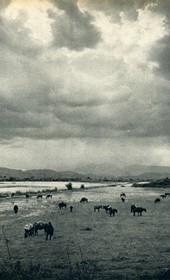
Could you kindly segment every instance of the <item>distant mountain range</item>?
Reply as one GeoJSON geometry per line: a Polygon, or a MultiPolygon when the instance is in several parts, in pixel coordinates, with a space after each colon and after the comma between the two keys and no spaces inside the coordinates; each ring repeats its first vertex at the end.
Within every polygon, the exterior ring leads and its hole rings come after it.
{"type": "Polygon", "coordinates": [[[119,168],[114,165],[108,164],[102,164],[100,165],[88,165],[77,169],[72,171],[61,171],[61,172],[48,169],[36,169],[24,171],[6,168],[0,168],[0,180],[3,181],[5,180],[10,181],[20,180],[43,181],[59,181],[63,180],[82,181],[105,181],[110,180],[129,181],[137,181],[156,180],[168,177],[170,177],[170,167],[162,166],[137,165],[127,166],[123,168],[119,168]]]}

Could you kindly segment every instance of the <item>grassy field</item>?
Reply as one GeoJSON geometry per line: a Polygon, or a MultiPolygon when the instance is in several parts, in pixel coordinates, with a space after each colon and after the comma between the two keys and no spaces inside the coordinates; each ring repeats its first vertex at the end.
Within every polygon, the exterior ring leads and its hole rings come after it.
{"type": "Polygon", "coordinates": [[[131,201],[121,202],[119,198],[115,199],[111,198],[107,202],[102,200],[102,194],[100,203],[95,201],[91,201],[87,203],[73,202],[72,200],[73,210],[72,214],[68,209],[59,210],[57,206],[59,201],[57,199],[47,202],[37,202],[34,197],[25,202],[25,207],[16,214],[13,213],[11,203],[11,209],[6,209],[1,216],[0,225],[1,225],[0,238],[0,264],[4,271],[0,275],[0,279],[6,275],[8,280],[12,277],[8,272],[11,269],[16,275],[13,279],[73,279],[85,279],[89,280],[94,279],[98,280],[125,279],[139,280],[150,279],[170,279],[170,241],[169,237],[170,223],[169,215],[170,211],[169,205],[170,197],[168,197],[157,204],[154,203],[153,196],[146,196],[139,197],[136,190],[133,200],[137,205],[145,207],[148,211],[141,216],[133,216],[130,210],[131,201]],[[46,241],[43,231],[39,231],[39,236],[35,236],[28,238],[24,238],[24,225],[35,222],[36,221],[42,221],[46,222],[51,221],[55,230],[54,235],[51,241],[46,241]],[[95,204],[100,204],[104,205],[109,204],[119,210],[114,217],[110,217],[103,208],[98,212],[94,212],[93,208],[95,204]]]}

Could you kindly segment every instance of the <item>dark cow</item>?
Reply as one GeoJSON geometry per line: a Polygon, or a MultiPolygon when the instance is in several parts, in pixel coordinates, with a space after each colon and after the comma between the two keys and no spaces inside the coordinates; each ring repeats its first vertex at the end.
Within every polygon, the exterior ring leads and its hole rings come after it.
{"type": "Polygon", "coordinates": [[[124,203],[125,202],[125,198],[123,197],[121,197],[122,202],[124,203]]]}
{"type": "Polygon", "coordinates": [[[110,208],[109,210],[110,218],[112,214],[114,217],[116,212],[117,214],[118,212],[118,210],[114,208],[110,208]]]}
{"type": "Polygon", "coordinates": [[[155,203],[160,203],[161,201],[161,199],[160,198],[156,198],[154,202],[155,203]]]}
{"type": "Polygon", "coordinates": [[[49,194],[46,196],[46,200],[47,199],[51,198],[52,200],[52,196],[53,195],[49,194]]]}
{"type": "Polygon", "coordinates": [[[60,202],[58,206],[59,208],[60,209],[64,209],[62,208],[66,209],[67,205],[66,203],[62,202],[60,202]]]}
{"type": "Polygon", "coordinates": [[[125,193],[121,193],[120,196],[121,197],[126,197],[126,194],[125,193]]]}
{"type": "Polygon", "coordinates": [[[82,199],[81,197],[80,203],[81,203],[84,202],[82,203],[86,202],[87,204],[88,200],[88,199],[84,197],[82,199]]]}
{"type": "Polygon", "coordinates": [[[136,207],[137,209],[137,206],[135,205],[131,205],[131,214],[133,212],[136,207]]]}
{"type": "Polygon", "coordinates": [[[54,233],[54,229],[51,223],[52,222],[49,222],[46,227],[46,240],[48,240],[48,236],[49,236],[49,240],[51,240],[51,236],[52,237],[54,233]]]}
{"type": "Polygon", "coordinates": [[[137,212],[139,217],[139,215],[142,216],[142,212],[147,212],[146,208],[140,207],[136,207],[133,211],[133,213],[134,217],[137,212]]]}
{"type": "Polygon", "coordinates": [[[95,205],[94,208],[95,213],[97,210],[99,213],[100,209],[102,209],[102,205],[95,205]]]}
{"type": "Polygon", "coordinates": [[[159,196],[162,198],[166,198],[166,196],[167,195],[163,194],[159,196]]]}
{"type": "Polygon", "coordinates": [[[25,225],[24,228],[24,236],[25,238],[30,237],[34,235],[34,228],[33,224],[28,224],[30,225],[25,225]]]}
{"type": "Polygon", "coordinates": [[[42,194],[38,194],[37,197],[37,199],[42,199],[43,197],[43,195],[42,194]]]}
{"type": "Polygon", "coordinates": [[[109,205],[104,205],[103,208],[103,210],[104,208],[107,214],[109,211],[112,207],[109,205]]]}
{"type": "Polygon", "coordinates": [[[165,193],[165,196],[170,196],[170,193],[165,193]]]}
{"type": "Polygon", "coordinates": [[[14,213],[18,213],[18,209],[19,209],[17,205],[14,205],[14,209],[13,207],[14,211],[14,213]]]}
{"type": "Polygon", "coordinates": [[[46,233],[47,225],[47,223],[41,222],[34,222],[33,225],[35,235],[39,236],[38,235],[38,230],[44,230],[44,233],[46,233]]]}

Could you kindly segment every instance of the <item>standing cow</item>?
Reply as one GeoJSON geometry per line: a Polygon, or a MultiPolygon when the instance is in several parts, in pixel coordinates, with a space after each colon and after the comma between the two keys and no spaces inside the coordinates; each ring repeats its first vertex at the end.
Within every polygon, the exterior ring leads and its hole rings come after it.
{"type": "Polygon", "coordinates": [[[18,213],[18,209],[19,209],[17,205],[14,205],[14,209],[13,207],[14,211],[14,213],[18,213]]]}

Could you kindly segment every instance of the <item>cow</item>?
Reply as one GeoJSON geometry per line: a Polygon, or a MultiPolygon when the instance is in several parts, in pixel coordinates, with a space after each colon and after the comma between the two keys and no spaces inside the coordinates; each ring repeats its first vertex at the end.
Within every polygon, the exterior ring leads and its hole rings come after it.
{"type": "Polygon", "coordinates": [[[94,208],[94,212],[96,212],[96,209],[99,213],[100,209],[102,209],[102,205],[95,205],[94,208]]]}
{"type": "Polygon", "coordinates": [[[67,204],[63,202],[60,202],[58,206],[60,210],[64,208],[66,209],[67,208],[67,204]]]}
{"type": "Polygon", "coordinates": [[[139,215],[142,216],[142,212],[147,212],[146,208],[140,207],[136,207],[133,211],[133,213],[134,217],[137,212],[139,217],[139,215]]]}
{"type": "Polygon", "coordinates": [[[19,210],[18,205],[14,205],[14,209],[13,207],[14,211],[14,213],[18,213],[18,208],[19,210]]]}
{"type": "Polygon", "coordinates": [[[24,236],[25,238],[33,236],[34,234],[35,233],[33,224],[27,224],[29,225],[25,225],[24,228],[24,236]]]}
{"type": "Polygon", "coordinates": [[[161,200],[160,198],[156,198],[154,202],[154,203],[158,203],[162,201],[161,200]]]}
{"type": "Polygon", "coordinates": [[[114,217],[116,212],[117,214],[118,212],[118,210],[114,208],[110,208],[109,210],[110,218],[112,214],[114,217]]]}
{"type": "Polygon", "coordinates": [[[133,204],[132,206],[131,204],[131,214],[133,212],[136,207],[137,209],[137,206],[133,204]]]}
{"type": "Polygon", "coordinates": [[[81,203],[84,202],[82,203],[86,202],[87,204],[88,200],[88,199],[84,197],[82,199],[81,197],[80,203],[81,203]]]}
{"type": "Polygon", "coordinates": [[[52,194],[48,194],[47,196],[46,194],[46,199],[47,199],[51,198],[52,200],[52,194]]]}
{"type": "Polygon", "coordinates": [[[103,208],[103,210],[104,208],[107,214],[109,211],[112,207],[109,205],[104,205],[103,208]]]}

